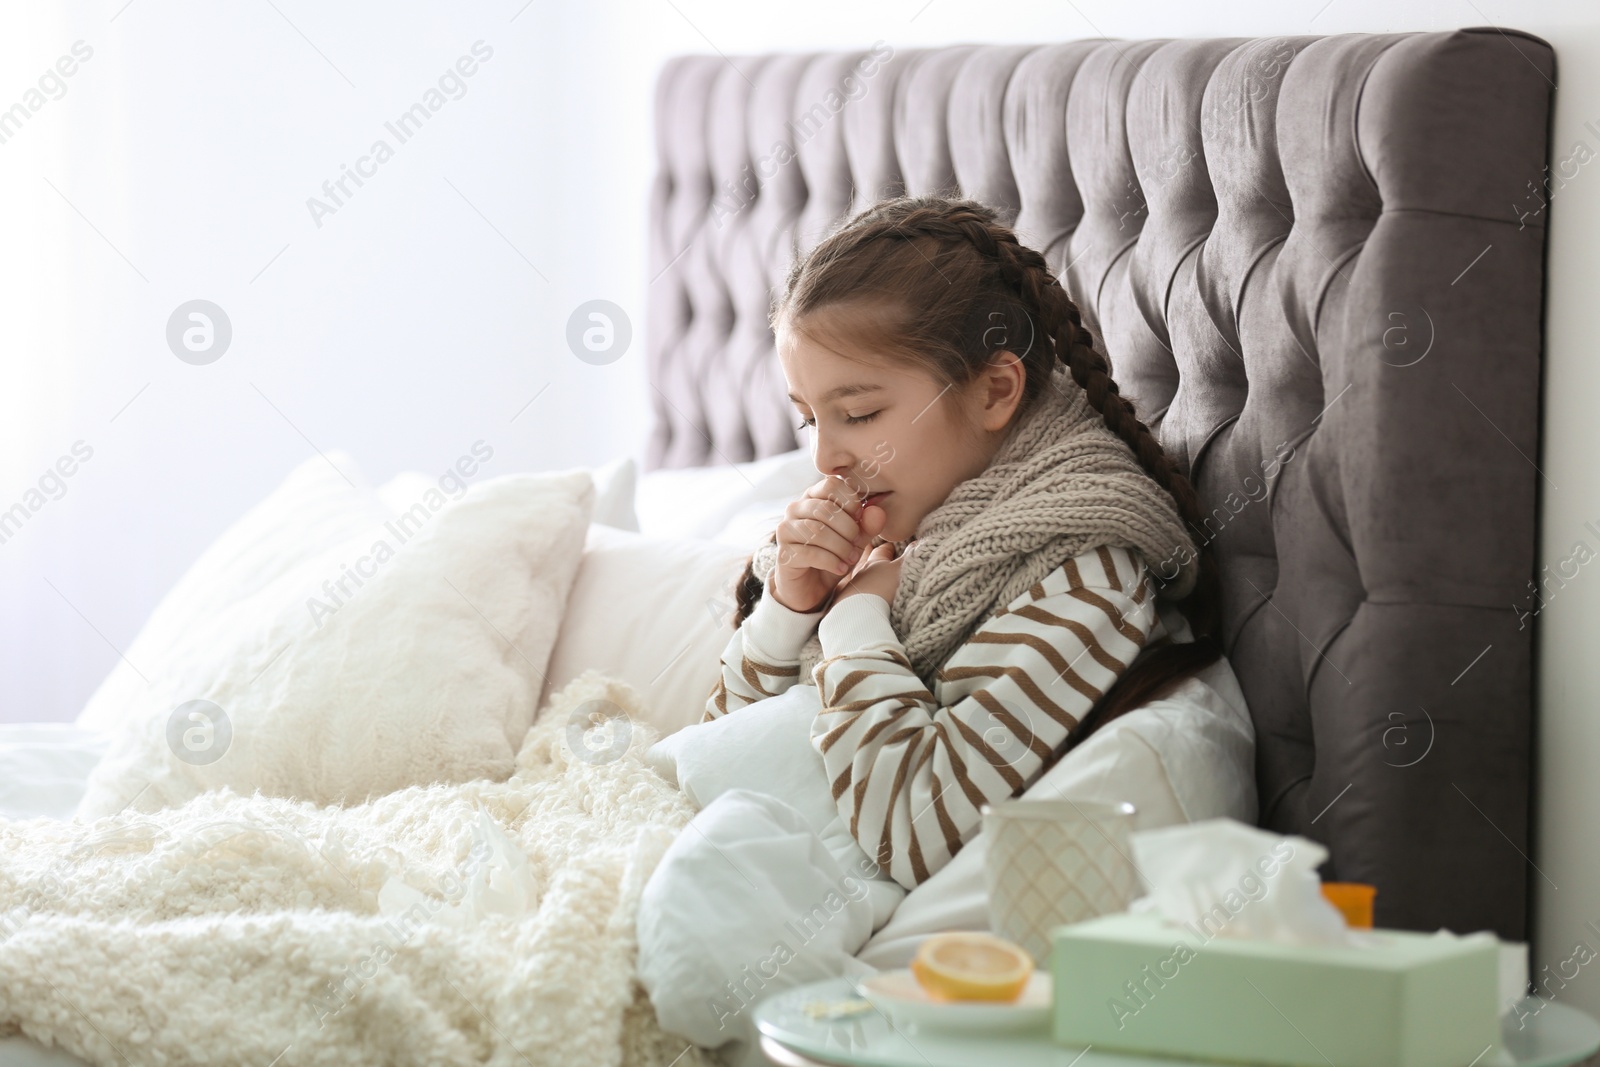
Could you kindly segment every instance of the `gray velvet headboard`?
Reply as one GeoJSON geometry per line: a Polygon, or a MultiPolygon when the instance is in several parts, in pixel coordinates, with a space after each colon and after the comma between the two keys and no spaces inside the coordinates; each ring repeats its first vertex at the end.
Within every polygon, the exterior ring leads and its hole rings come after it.
{"type": "Polygon", "coordinates": [[[656,418],[647,467],[737,463],[799,447],[766,313],[789,264],[847,215],[886,195],[962,194],[995,206],[1058,269],[1143,419],[1189,472],[1213,516],[1195,535],[1215,547],[1223,577],[1226,646],[1256,721],[1261,825],[1328,845],[1324,878],[1375,883],[1379,925],[1527,937],[1533,699],[1531,583],[1535,578],[1547,151],[1555,56],[1547,41],[1513,30],[1474,28],[1451,32],[1244,39],[1100,40],[839,53],[674,57],[658,75],[647,348],[656,418]]]}

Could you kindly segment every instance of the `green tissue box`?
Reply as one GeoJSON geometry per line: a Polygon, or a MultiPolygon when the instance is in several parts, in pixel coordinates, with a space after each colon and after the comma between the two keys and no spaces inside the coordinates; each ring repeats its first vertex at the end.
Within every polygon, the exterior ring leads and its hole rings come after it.
{"type": "Polygon", "coordinates": [[[1203,934],[1192,926],[1171,924],[1157,914],[1123,912],[1055,928],[1050,962],[1054,991],[1053,1028],[1057,1042],[1106,1050],[1312,1067],[1458,1067],[1472,1063],[1500,1041],[1497,939],[1486,931],[1462,937],[1384,929],[1359,932],[1371,945],[1302,946],[1203,934]]]}

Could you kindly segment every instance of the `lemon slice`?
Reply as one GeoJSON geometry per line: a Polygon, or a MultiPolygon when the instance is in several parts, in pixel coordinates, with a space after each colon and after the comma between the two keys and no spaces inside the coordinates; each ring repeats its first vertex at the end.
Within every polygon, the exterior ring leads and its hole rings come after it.
{"type": "Polygon", "coordinates": [[[1032,959],[1025,950],[1015,943],[991,934],[976,932],[949,932],[932,935],[923,941],[910,965],[910,970],[923,990],[932,998],[951,1001],[1014,1001],[1026,986],[1034,968],[1032,959]]]}

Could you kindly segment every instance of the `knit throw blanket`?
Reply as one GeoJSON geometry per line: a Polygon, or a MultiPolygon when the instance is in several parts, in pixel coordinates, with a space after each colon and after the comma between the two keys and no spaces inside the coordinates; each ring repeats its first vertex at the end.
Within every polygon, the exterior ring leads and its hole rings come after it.
{"type": "MultiPolygon", "coordinates": [[[[1071,557],[1103,544],[1140,550],[1152,571],[1180,570],[1157,591],[1162,598],[1179,600],[1193,589],[1199,568],[1194,543],[1170,494],[1145,471],[1130,447],[1109,428],[1062,363],[1057,363],[1039,404],[1014,424],[985,471],[958,484],[941,505],[924,517],[905,549],[899,586],[891,606],[891,623],[917,673],[931,690],[938,669],[977,627],[1071,557]]],[[[819,636],[814,632],[800,653],[801,681],[814,684],[813,669],[822,657],[819,636]]],[[[776,563],[777,545],[771,540],[755,553],[752,572],[764,583],[776,563]]]]}
{"type": "Polygon", "coordinates": [[[591,670],[558,691],[525,737],[511,778],[409,788],[345,808],[221,789],[154,813],[129,811],[90,822],[0,819],[0,1035],[21,1032],[96,1064],[328,1065],[575,1064],[681,1067],[711,1062],[687,1041],[664,1033],[634,972],[638,894],[666,847],[694,814],[692,804],[642,760],[655,733],[638,721],[640,698],[626,683],[591,670]],[[607,699],[629,713],[629,726],[599,725],[608,738],[584,734],[585,704],[607,699]]]}

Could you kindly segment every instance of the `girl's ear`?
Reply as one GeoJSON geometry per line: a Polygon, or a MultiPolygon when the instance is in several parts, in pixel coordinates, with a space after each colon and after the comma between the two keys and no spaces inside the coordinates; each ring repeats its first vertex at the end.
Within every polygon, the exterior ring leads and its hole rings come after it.
{"type": "Polygon", "coordinates": [[[980,373],[977,381],[980,423],[985,429],[993,431],[1003,429],[1010,421],[1021,401],[1026,377],[1026,369],[1021,360],[1009,350],[999,350],[988,360],[980,373]]]}

